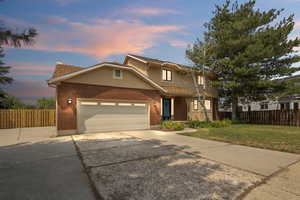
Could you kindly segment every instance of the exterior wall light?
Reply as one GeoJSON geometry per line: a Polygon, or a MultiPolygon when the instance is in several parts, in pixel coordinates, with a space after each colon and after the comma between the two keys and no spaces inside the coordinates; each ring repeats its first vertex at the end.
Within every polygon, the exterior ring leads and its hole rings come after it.
{"type": "Polygon", "coordinates": [[[67,101],[68,104],[71,104],[72,103],[72,99],[70,98],[68,98],[67,101]]]}

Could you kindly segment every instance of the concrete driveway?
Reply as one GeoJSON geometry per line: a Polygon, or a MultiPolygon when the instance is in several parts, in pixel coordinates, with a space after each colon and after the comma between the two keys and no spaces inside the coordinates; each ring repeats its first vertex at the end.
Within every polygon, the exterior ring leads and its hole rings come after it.
{"type": "Polygon", "coordinates": [[[133,132],[108,133],[84,135],[78,135],[73,137],[76,145],[79,150],[85,166],[88,170],[89,174],[96,189],[103,199],[117,200],[122,199],[139,200],[143,199],[150,200],[166,200],[171,199],[175,200],[188,199],[192,200],[205,199],[214,199],[218,200],[227,199],[238,199],[248,189],[262,181],[263,177],[252,173],[225,165],[211,160],[205,159],[198,155],[193,155],[184,151],[190,147],[183,145],[164,144],[163,140],[155,139],[141,139],[131,136],[132,134],[136,135],[144,133],[151,134],[157,133],[155,131],[137,131],[133,132]]]}
{"type": "Polygon", "coordinates": [[[4,133],[3,128],[0,132],[0,139],[1,143],[0,150],[0,199],[7,200],[42,200],[96,200],[95,194],[91,188],[90,183],[86,174],[71,137],[67,137],[51,138],[52,134],[51,129],[43,128],[34,128],[23,131],[24,135],[18,138],[14,130],[12,129],[4,133]]]}
{"type": "Polygon", "coordinates": [[[42,129],[25,130],[31,134],[18,135],[14,132],[0,135],[0,186],[0,199],[28,199],[32,200],[39,199],[53,200],[68,199],[117,199],[150,199],[191,199],[238,199],[244,197],[250,189],[267,182],[263,188],[259,187],[247,196],[249,200],[259,199],[263,196],[284,197],[289,194],[293,200],[299,197],[298,192],[290,188],[297,188],[299,181],[294,178],[290,181],[287,177],[294,173],[299,173],[299,167],[286,168],[300,159],[299,155],[259,149],[200,139],[179,135],[174,133],[150,130],[146,131],[131,131],[80,135],[65,137],[52,138],[51,130],[45,129],[45,133],[39,134],[42,129]],[[283,169],[288,169],[286,173],[272,181],[268,178],[283,169]],[[282,192],[278,187],[287,189],[282,192]],[[290,187],[282,187],[286,185],[290,187]]]}
{"type": "MultiPolygon", "coordinates": [[[[149,130],[150,131],[134,131],[80,135],[74,136],[73,138],[86,168],[98,193],[105,199],[176,199],[239,199],[245,197],[250,200],[259,200],[261,196],[268,196],[267,200],[280,199],[288,194],[291,199],[298,199],[298,190],[291,189],[299,186],[300,181],[290,180],[283,174],[285,180],[278,182],[278,178],[274,181],[270,178],[284,169],[290,171],[288,167],[300,160],[300,155],[260,149],[206,140],[184,136],[169,132],[149,130]],[[277,187],[286,184],[292,186],[290,190],[283,190],[277,187]],[[258,188],[252,193],[248,194],[253,188],[258,188]],[[266,183],[262,188],[256,187],[266,183]]],[[[289,174],[298,173],[299,169],[294,166],[289,174]]]]}

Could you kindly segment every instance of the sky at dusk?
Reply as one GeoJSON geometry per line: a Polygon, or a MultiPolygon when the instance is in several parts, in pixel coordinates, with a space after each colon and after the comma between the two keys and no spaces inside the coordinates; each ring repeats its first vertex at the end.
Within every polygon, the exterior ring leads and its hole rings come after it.
{"type": "MultiPolygon", "coordinates": [[[[33,103],[37,98],[54,96],[54,90],[48,87],[46,83],[53,72],[57,61],[68,64],[87,67],[105,61],[112,61],[123,62],[124,56],[129,53],[142,55],[154,58],[166,60],[183,64],[191,64],[185,57],[185,50],[188,44],[192,44],[197,38],[201,38],[204,31],[203,24],[211,19],[215,4],[221,4],[225,1],[217,0],[2,0],[0,4],[0,21],[7,26],[19,30],[30,27],[35,28],[39,34],[34,45],[17,49],[13,48],[5,48],[5,61],[7,65],[12,66],[10,76],[14,77],[14,83],[6,88],[9,93],[18,97],[26,103],[33,103]]],[[[257,0],[257,8],[264,10],[274,8],[285,8],[284,15],[295,14],[296,27],[290,38],[300,35],[300,0],[257,0]]]]}

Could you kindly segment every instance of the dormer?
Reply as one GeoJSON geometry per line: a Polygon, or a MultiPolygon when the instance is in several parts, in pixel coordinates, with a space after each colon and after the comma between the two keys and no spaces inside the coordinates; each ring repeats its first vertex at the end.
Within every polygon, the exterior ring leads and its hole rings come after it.
{"type": "Polygon", "coordinates": [[[149,64],[148,62],[133,55],[130,55],[130,54],[126,56],[124,61],[124,65],[127,65],[132,67],[138,70],[144,74],[148,76],[148,70],[149,64]]]}

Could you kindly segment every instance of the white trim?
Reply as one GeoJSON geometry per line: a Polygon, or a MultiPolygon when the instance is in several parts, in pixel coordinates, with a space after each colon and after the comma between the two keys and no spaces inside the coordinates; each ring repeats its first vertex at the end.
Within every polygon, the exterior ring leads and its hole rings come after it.
{"type": "Polygon", "coordinates": [[[183,68],[178,65],[179,64],[169,62],[165,62],[161,64],[163,66],[167,64],[174,65],[179,69],[181,69],[183,68]]]}
{"type": "Polygon", "coordinates": [[[193,109],[194,111],[199,110],[199,103],[197,99],[193,99],[193,109]]]}
{"type": "MultiPolygon", "coordinates": [[[[48,85],[49,84],[59,81],[62,81],[73,77],[86,72],[91,71],[98,68],[105,66],[115,67],[120,68],[120,65],[111,64],[107,63],[101,63],[103,64],[93,66],[91,67],[86,68],[82,70],[78,71],[68,74],[52,79],[48,81],[48,85]]],[[[128,67],[122,67],[125,68],[130,68],[128,67]]]]}
{"type": "Polygon", "coordinates": [[[135,103],[134,106],[143,107],[147,106],[145,105],[147,104],[135,103]]]}
{"type": "Polygon", "coordinates": [[[80,105],[98,105],[98,102],[80,102],[80,105]]]}
{"type": "Polygon", "coordinates": [[[108,102],[101,102],[100,105],[103,106],[116,106],[116,103],[108,102]]]}
{"type": "Polygon", "coordinates": [[[207,110],[211,110],[211,101],[210,100],[206,100],[204,101],[205,107],[207,110]]]}
{"type": "Polygon", "coordinates": [[[144,63],[145,64],[149,63],[146,61],[131,55],[128,55],[126,56],[137,60],[144,63]]]}
{"type": "Polygon", "coordinates": [[[161,98],[160,101],[160,114],[162,117],[163,113],[163,98],[161,98]]]}
{"type": "Polygon", "coordinates": [[[52,79],[48,81],[48,84],[50,84],[54,83],[58,81],[62,81],[73,77],[83,73],[87,72],[103,67],[107,66],[112,67],[128,70],[131,70],[138,74],[145,79],[154,86],[164,92],[167,93],[167,90],[163,88],[153,81],[146,76],[141,72],[131,67],[127,67],[119,65],[107,63],[102,63],[104,64],[97,65],[75,72],[52,79]]]}
{"type": "Polygon", "coordinates": [[[132,106],[132,104],[130,103],[118,103],[118,106],[132,106]]]}
{"type": "Polygon", "coordinates": [[[174,98],[171,98],[171,116],[174,116],[174,98]]]}

